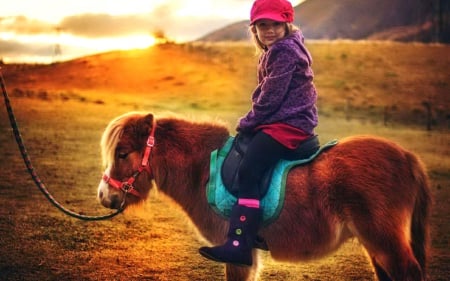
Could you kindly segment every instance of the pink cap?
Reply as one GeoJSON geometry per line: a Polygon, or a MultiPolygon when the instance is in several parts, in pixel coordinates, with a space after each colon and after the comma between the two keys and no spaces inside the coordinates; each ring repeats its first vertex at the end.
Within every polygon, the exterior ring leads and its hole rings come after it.
{"type": "Polygon", "coordinates": [[[253,4],[251,9],[250,18],[251,24],[253,24],[258,20],[262,19],[266,19],[273,20],[279,22],[293,22],[294,16],[294,11],[292,5],[289,1],[285,0],[256,0],[253,4]]]}

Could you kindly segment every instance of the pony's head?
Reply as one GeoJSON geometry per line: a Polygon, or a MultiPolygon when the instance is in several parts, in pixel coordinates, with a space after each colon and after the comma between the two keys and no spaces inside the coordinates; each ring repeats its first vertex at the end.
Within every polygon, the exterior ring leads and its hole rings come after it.
{"type": "Polygon", "coordinates": [[[140,202],[146,199],[152,184],[153,177],[150,162],[154,139],[155,126],[154,116],[151,114],[132,112],[118,117],[110,122],[103,133],[101,141],[101,149],[103,164],[105,171],[102,179],[98,187],[98,197],[102,205],[106,207],[116,209],[140,202]]]}

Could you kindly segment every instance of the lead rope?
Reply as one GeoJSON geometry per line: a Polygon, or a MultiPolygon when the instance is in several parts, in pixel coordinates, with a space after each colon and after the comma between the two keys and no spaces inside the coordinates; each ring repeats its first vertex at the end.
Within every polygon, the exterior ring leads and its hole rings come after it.
{"type": "Polygon", "coordinates": [[[54,206],[65,214],[72,217],[82,220],[89,221],[94,221],[105,220],[113,217],[123,212],[124,210],[123,206],[125,201],[125,196],[120,208],[113,213],[107,215],[99,216],[90,216],[77,213],[68,209],[63,206],[50,194],[45,185],[37,174],[32,164],[21,135],[18,126],[6,89],[2,73],[0,67],[0,83],[3,94],[8,115],[13,132],[21,154],[24,161],[25,165],[33,180],[38,188],[44,195],[54,206]]]}

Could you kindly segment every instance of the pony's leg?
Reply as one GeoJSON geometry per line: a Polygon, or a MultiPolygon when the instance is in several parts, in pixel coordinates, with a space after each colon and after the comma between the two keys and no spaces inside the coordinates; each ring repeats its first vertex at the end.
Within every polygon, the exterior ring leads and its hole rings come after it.
{"type": "Polygon", "coordinates": [[[237,266],[230,264],[226,264],[226,280],[229,281],[256,281],[258,277],[259,271],[259,266],[260,262],[258,253],[254,248],[253,253],[253,265],[251,266],[237,266]]]}
{"type": "Polygon", "coordinates": [[[376,274],[380,281],[389,281],[393,280],[398,281],[425,281],[421,268],[419,264],[412,253],[412,250],[408,247],[403,247],[399,244],[398,247],[392,247],[388,250],[383,251],[384,253],[379,251],[372,259],[373,264],[375,268],[376,274]]]}
{"type": "Polygon", "coordinates": [[[374,258],[371,258],[372,264],[375,270],[375,272],[376,276],[379,281],[393,281],[384,270],[377,262],[374,258]]]}
{"type": "MultiPolygon", "coordinates": [[[[410,227],[406,220],[402,226],[399,222],[395,227],[391,227],[383,220],[372,220],[371,225],[367,224],[364,220],[360,219],[354,221],[354,225],[357,231],[359,239],[367,251],[372,260],[377,276],[380,280],[411,281],[421,281],[425,280],[423,271],[418,261],[415,257],[410,243],[410,239],[408,234],[410,227]]],[[[395,217],[393,213],[391,216],[395,217]]]]}
{"type": "Polygon", "coordinates": [[[249,267],[237,266],[229,264],[227,264],[226,267],[226,280],[229,281],[252,281],[256,280],[254,276],[255,275],[253,266],[249,267]]]}

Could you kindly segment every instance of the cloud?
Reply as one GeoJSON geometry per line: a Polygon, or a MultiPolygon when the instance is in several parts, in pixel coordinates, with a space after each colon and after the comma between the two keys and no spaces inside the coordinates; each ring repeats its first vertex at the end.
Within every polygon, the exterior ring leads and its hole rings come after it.
{"type": "MultiPolygon", "coordinates": [[[[228,18],[228,15],[216,15],[219,13],[207,10],[203,13],[189,14],[190,13],[184,14],[182,12],[186,6],[193,5],[186,1],[179,1],[175,0],[158,6],[149,14],[145,15],[153,28],[157,30],[162,30],[170,38],[174,38],[182,41],[187,40],[194,40],[202,36],[211,31],[224,26],[236,20],[228,18]]],[[[237,2],[244,1],[242,0],[237,0],[237,2]]],[[[202,11],[199,7],[196,9],[202,11]]],[[[217,2],[209,2],[217,4],[217,2]]]]}
{"type": "MultiPolygon", "coordinates": [[[[152,34],[156,31],[161,32],[168,38],[179,42],[195,40],[210,32],[239,20],[244,16],[237,16],[237,10],[235,6],[249,5],[247,0],[232,0],[225,2],[215,2],[205,1],[200,4],[196,1],[167,0],[169,1],[161,1],[159,5],[153,7],[150,11],[143,9],[141,13],[122,14],[95,11],[91,12],[78,11],[78,14],[65,16],[58,22],[49,23],[44,19],[34,19],[29,16],[10,16],[0,17],[0,57],[7,58],[17,56],[50,56],[54,55],[55,44],[59,42],[57,38],[65,38],[56,36],[59,32],[72,38],[89,39],[99,39],[132,35],[152,34]]],[[[71,45],[61,40],[61,46],[63,53],[74,57],[78,54],[93,52],[85,45],[75,44],[71,45]]]]}
{"type": "Polygon", "coordinates": [[[231,0],[226,2],[194,1],[167,0],[169,1],[161,1],[159,5],[154,6],[150,11],[143,11],[139,14],[128,14],[90,13],[81,13],[64,17],[57,23],[49,23],[44,20],[33,19],[25,16],[0,17],[0,32],[9,32],[20,35],[54,34],[58,30],[66,34],[88,38],[116,37],[133,34],[146,34],[161,30],[168,37],[178,41],[194,40],[216,29],[236,21],[236,8],[245,5],[249,5],[247,0],[231,0]]]}
{"type": "Polygon", "coordinates": [[[158,31],[163,31],[167,37],[180,41],[197,39],[208,32],[231,23],[231,20],[206,16],[202,17],[186,16],[177,16],[170,7],[162,6],[150,13],[135,15],[120,15],[116,16],[105,14],[82,14],[65,17],[56,25],[37,20],[27,18],[23,16],[3,18],[0,18],[0,32],[10,32],[20,35],[54,34],[58,29],[65,34],[70,34],[75,36],[89,38],[118,37],[133,34],[148,34],[158,31]]]}
{"type": "Polygon", "coordinates": [[[242,2],[247,4],[248,0],[216,1],[205,0],[203,1],[192,1],[170,0],[155,7],[151,12],[141,16],[145,18],[153,30],[162,30],[168,37],[183,41],[188,40],[194,40],[201,37],[207,33],[236,21],[236,13],[231,14],[223,12],[227,9],[242,6],[242,2]],[[204,7],[198,2],[203,2],[204,7]]]}
{"type": "Polygon", "coordinates": [[[77,36],[88,37],[115,37],[138,33],[146,33],[150,32],[152,25],[151,21],[140,15],[134,15],[114,16],[106,14],[82,14],[80,15],[68,16],[61,21],[59,25],[63,32],[72,34],[77,36]]]}
{"type": "Polygon", "coordinates": [[[52,54],[53,50],[53,46],[49,46],[48,44],[30,44],[13,41],[0,40],[0,60],[2,56],[10,57],[8,56],[47,56],[52,54]]]}
{"type": "Polygon", "coordinates": [[[170,5],[161,5],[155,9],[150,13],[145,14],[112,16],[107,14],[85,14],[70,16],[63,19],[59,25],[63,32],[83,37],[115,37],[132,34],[139,34],[152,33],[156,31],[163,31],[167,37],[182,40],[193,40],[200,37],[208,32],[231,23],[231,20],[206,15],[201,17],[195,16],[180,16],[176,14],[176,10],[170,5]]]}
{"type": "Polygon", "coordinates": [[[13,32],[19,34],[33,35],[36,34],[49,33],[55,31],[55,26],[49,23],[34,19],[30,19],[24,16],[14,16],[10,17],[0,17],[0,32],[13,32]]]}

